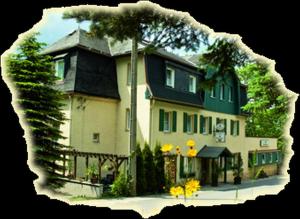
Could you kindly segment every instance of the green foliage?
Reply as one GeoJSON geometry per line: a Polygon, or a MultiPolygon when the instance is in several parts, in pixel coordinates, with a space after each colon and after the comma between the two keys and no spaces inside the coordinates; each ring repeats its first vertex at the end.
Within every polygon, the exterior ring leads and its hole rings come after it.
{"type": "Polygon", "coordinates": [[[187,50],[195,50],[200,47],[200,42],[207,43],[207,33],[203,31],[200,31],[192,26],[187,16],[183,14],[175,16],[170,13],[164,13],[153,7],[152,3],[144,2],[140,2],[130,6],[121,5],[118,11],[117,9],[108,11],[107,9],[86,7],[74,8],[65,11],[63,18],[67,19],[74,18],[79,22],[86,21],[92,21],[90,28],[91,35],[95,35],[101,38],[106,35],[111,37],[115,40],[120,41],[128,40],[136,38],[138,42],[143,42],[147,41],[150,45],[145,49],[148,51],[154,51],[152,50],[159,47],[161,48],[170,47],[171,49],[180,48],[184,48],[187,50]]]}
{"type": "Polygon", "coordinates": [[[199,61],[199,68],[205,71],[205,81],[201,82],[200,87],[203,89],[210,89],[220,80],[225,81],[225,75],[231,72],[235,72],[235,68],[244,65],[248,60],[249,62],[249,57],[241,50],[239,48],[235,41],[236,40],[232,40],[223,38],[217,38],[212,44],[208,46],[207,51],[200,56],[199,61]]]}
{"type": "Polygon", "coordinates": [[[32,149],[35,155],[34,161],[44,172],[46,178],[42,186],[49,188],[55,188],[63,186],[61,182],[56,179],[61,177],[63,168],[62,162],[64,158],[60,156],[61,151],[67,147],[57,141],[64,138],[58,127],[64,123],[65,118],[64,114],[60,110],[62,106],[63,94],[53,88],[57,79],[54,74],[54,70],[51,56],[39,54],[45,44],[41,43],[36,40],[36,33],[24,39],[19,46],[17,54],[10,54],[7,60],[8,75],[12,80],[18,91],[18,96],[17,101],[21,108],[30,130],[32,137],[32,149]]]}
{"type": "Polygon", "coordinates": [[[96,177],[97,175],[98,169],[96,164],[93,164],[89,166],[86,170],[86,174],[90,179],[96,177]]]}
{"type": "Polygon", "coordinates": [[[243,173],[243,161],[240,153],[239,153],[237,158],[237,162],[234,164],[233,169],[233,176],[236,177],[241,177],[241,176],[243,173]]]}
{"type": "Polygon", "coordinates": [[[115,197],[126,196],[124,197],[130,196],[131,190],[131,180],[129,176],[127,178],[124,173],[120,173],[117,177],[113,183],[111,187],[111,194],[115,196],[115,197]]]}
{"type": "Polygon", "coordinates": [[[166,183],[165,182],[165,177],[164,164],[165,166],[163,154],[161,150],[161,145],[157,143],[154,150],[154,159],[155,171],[155,175],[156,179],[155,180],[157,184],[157,192],[161,193],[162,192],[164,191],[164,187],[166,183]]]}
{"type": "Polygon", "coordinates": [[[149,146],[146,142],[143,150],[144,166],[145,170],[146,190],[147,193],[152,193],[156,192],[157,188],[157,183],[155,180],[156,178],[155,173],[155,169],[153,157],[152,151],[151,151],[149,146]]]}
{"type": "Polygon", "coordinates": [[[137,168],[136,166],[137,175],[136,173],[137,178],[136,185],[136,189],[137,195],[142,195],[145,193],[146,187],[145,172],[144,165],[144,161],[142,152],[140,146],[140,144],[137,144],[136,153],[136,162],[137,168]]]}
{"type": "Polygon", "coordinates": [[[287,95],[283,94],[279,87],[278,82],[271,73],[267,66],[257,63],[252,63],[238,70],[238,73],[242,81],[248,84],[248,93],[247,93],[249,100],[247,104],[242,109],[250,113],[250,115],[246,121],[246,135],[256,137],[271,137],[278,138],[278,148],[284,150],[285,140],[283,134],[284,129],[288,116],[288,105],[289,99],[287,95]]]}

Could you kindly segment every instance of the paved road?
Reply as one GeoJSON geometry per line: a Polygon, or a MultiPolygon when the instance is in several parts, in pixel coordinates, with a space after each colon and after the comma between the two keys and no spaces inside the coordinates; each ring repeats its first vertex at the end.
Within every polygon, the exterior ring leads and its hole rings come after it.
{"type": "Polygon", "coordinates": [[[156,195],[141,197],[136,197],[112,199],[101,199],[78,201],[73,201],[69,204],[82,204],[103,207],[108,207],[112,209],[132,209],[140,213],[145,218],[158,214],[165,206],[170,206],[180,204],[187,206],[193,205],[196,206],[208,206],[224,204],[233,204],[242,203],[248,200],[254,200],[258,195],[274,194],[278,194],[289,181],[289,177],[277,176],[275,177],[271,177],[254,181],[244,181],[241,185],[237,186],[230,184],[222,184],[218,187],[211,187],[207,186],[197,192],[194,196],[189,198],[185,201],[183,197],[179,198],[175,198],[167,194],[161,195],[156,195]]]}

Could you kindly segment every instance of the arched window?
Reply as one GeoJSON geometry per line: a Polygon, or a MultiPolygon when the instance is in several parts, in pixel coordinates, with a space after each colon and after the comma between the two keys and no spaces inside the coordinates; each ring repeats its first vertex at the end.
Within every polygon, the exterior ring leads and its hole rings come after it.
{"type": "Polygon", "coordinates": [[[225,99],[225,85],[223,84],[221,84],[220,89],[220,99],[223,100],[225,99]]]}

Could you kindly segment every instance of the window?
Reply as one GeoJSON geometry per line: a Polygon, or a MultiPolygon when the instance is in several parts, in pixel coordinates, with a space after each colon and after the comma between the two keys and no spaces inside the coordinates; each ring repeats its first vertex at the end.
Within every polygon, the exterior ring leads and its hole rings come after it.
{"type": "Polygon", "coordinates": [[[131,63],[128,63],[127,66],[127,85],[130,86],[131,84],[132,77],[131,76],[131,63]]]}
{"type": "Polygon", "coordinates": [[[189,77],[189,92],[194,93],[196,93],[196,77],[191,75],[189,77]]]}
{"type": "Polygon", "coordinates": [[[58,60],[55,62],[55,76],[59,78],[61,81],[64,77],[64,60],[62,59],[58,60]]]}
{"type": "Polygon", "coordinates": [[[228,89],[229,93],[229,102],[233,102],[233,90],[232,86],[229,86],[229,91],[228,89]]]}
{"type": "Polygon", "coordinates": [[[170,116],[171,118],[171,113],[169,112],[164,112],[164,129],[162,129],[166,132],[170,132],[171,130],[171,126],[170,122],[171,120],[170,116]]]}
{"type": "Polygon", "coordinates": [[[223,84],[221,84],[220,89],[220,99],[223,100],[225,99],[225,85],[223,84]]]}
{"type": "Polygon", "coordinates": [[[168,67],[167,66],[166,73],[166,85],[170,87],[174,88],[175,84],[175,73],[174,69],[172,69],[168,67]]]}
{"type": "Polygon", "coordinates": [[[183,113],[183,132],[186,133],[190,134],[193,133],[197,133],[198,119],[198,115],[196,114],[191,114],[183,113]]]}
{"type": "Polygon", "coordinates": [[[273,157],[271,152],[269,155],[269,163],[272,163],[273,161],[273,157]]]}
{"type": "Polygon", "coordinates": [[[126,114],[125,118],[126,116],[126,121],[125,130],[128,131],[130,130],[130,110],[128,107],[126,110],[126,114]]]}
{"type": "Polygon", "coordinates": [[[96,143],[100,143],[100,134],[98,133],[93,133],[93,142],[96,143]]]}
{"type": "Polygon", "coordinates": [[[266,162],[266,157],[265,153],[263,153],[261,154],[262,164],[265,164],[266,162]]]}
{"type": "Polygon", "coordinates": [[[192,133],[192,115],[187,115],[187,133],[192,133]]]}
{"type": "MultiPolygon", "coordinates": [[[[189,174],[193,175],[195,172],[195,159],[190,158],[188,157],[184,157],[184,173],[185,175],[189,174]],[[193,159],[191,160],[189,162],[189,159],[193,159]]],[[[188,177],[190,177],[189,175],[188,177]]]]}
{"type": "Polygon", "coordinates": [[[159,131],[166,132],[176,132],[177,128],[177,112],[175,111],[165,111],[164,109],[160,109],[159,112],[159,131]]]}
{"type": "Polygon", "coordinates": [[[231,135],[236,136],[240,135],[239,134],[239,122],[240,121],[236,120],[237,121],[231,120],[231,135]]]}
{"type": "Polygon", "coordinates": [[[205,117],[201,115],[200,116],[200,133],[203,134],[211,134],[212,132],[212,117],[205,117]]]}
{"type": "Polygon", "coordinates": [[[210,93],[211,94],[210,97],[215,98],[216,96],[216,92],[215,87],[212,87],[210,93]]]}

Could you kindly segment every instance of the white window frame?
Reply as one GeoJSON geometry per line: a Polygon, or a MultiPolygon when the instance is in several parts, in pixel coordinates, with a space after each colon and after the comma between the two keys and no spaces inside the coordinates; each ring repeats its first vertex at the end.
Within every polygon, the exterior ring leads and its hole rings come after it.
{"type": "Polygon", "coordinates": [[[131,72],[131,63],[127,63],[127,77],[126,82],[127,86],[131,86],[132,75],[131,72]]]}
{"type": "Polygon", "coordinates": [[[229,93],[229,97],[227,98],[229,98],[229,102],[233,102],[233,87],[231,86],[230,85],[228,89],[229,93]]]}
{"type": "Polygon", "coordinates": [[[216,92],[215,87],[212,87],[210,93],[210,97],[212,98],[216,98],[216,92]]]}
{"type": "Polygon", "coordinates": [[[61,80],[65,79],[64,78],[65,64],[64,59],[59,59],[55,61],[55,76],[59,78],[61,80]],[[62,75],[60,77],[59,68],[59,64],[62,63],[63,65],[62,71],[62,75]]]}
{"type": "Polygon", "coordinates": [[[262,153],[262,164],[266,164],[266,154],[264,153],[262,153]]]}
{"type": "Polygon", "coordinates": [[[169,67],[167,67],[166,72],[166,86],[173,88],[175,87],[175,70],[169,67]],[[170,78],[168,78],[168,73],[170,73],[170,78]]]}
{"type": "Polygon", "coordinates": [[[128,108],[126,108],[125,117],[126,118],[125,123],[125,130],[128,131],[130,130],[130,109],[128,108]]]}
{"type": "Polygon", "coordinates": [[[222,83],[220,86],[220,100],[225,100],[225,85],[222,83]]]}
{"type": "Polygon", "coordinates": [[[194,120],[193,116],[195,115],[188,114],[187,117],[186,129],[188,134],[192,134],[193,132],[193,126],[194,128],[193,123],[194,120]],[[189,125],[189,121],[190,119],[190,123],[189,125]],[[190,124],[190,128],[189,126],[190,124]]]}
{"type": "Polygon", "coordinates": [[[209,117],[204,117],[203,132],[202,134],[207,134],[205,135],[209,134],[209,117]]]}
{"type": "Polygon", "coordinates": [[[171,132],[171,112],[166,112],[165,110],[164,114],[163,129],[164,132],[171,132]]]}
{"type": "Polygon", "coordinates": [[[196,77],[192,75],[189,75],[189,92],[194,93],[196,93],[196,77]]]}

